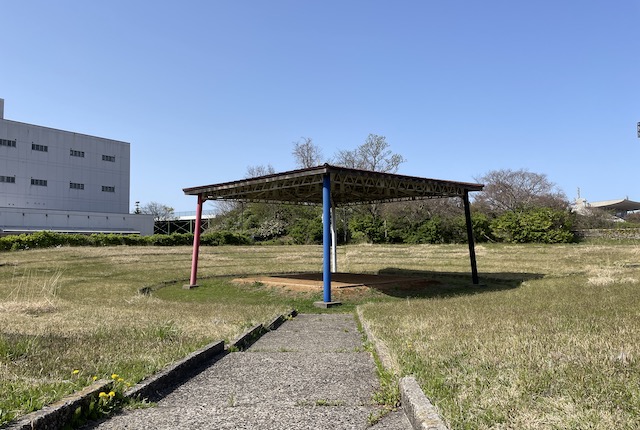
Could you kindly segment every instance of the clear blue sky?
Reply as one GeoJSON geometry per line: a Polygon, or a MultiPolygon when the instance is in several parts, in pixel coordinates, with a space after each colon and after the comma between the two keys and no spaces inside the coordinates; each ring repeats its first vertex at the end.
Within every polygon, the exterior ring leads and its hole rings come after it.
{"type": "Polygon", "coordinates": [[[181,188],[241,179],[249,166],[272,164],[277,171],[293,169],[292,144],[303,136],[312,138],[327,158],[341,149],[354,149],[371,133],[386,136],[392,150],[407,158],[398,173],[468,182],[492,169],[524,169],[545,174],[573,200],[577,187],[589,201],[628,197],[640,201],[639,179],[640,144],[635,127],[640,118],[640,3],[636,0],[541,0],[537,1],[375,0],[278,0],[153,2],[149,1],[1,0],[2,38],[0,45],[0,98],[5,98],[4,118],[131,142],[131,202],[161,201],[180,211],[195,210],[196,198],[184,196],[181,188]]]}

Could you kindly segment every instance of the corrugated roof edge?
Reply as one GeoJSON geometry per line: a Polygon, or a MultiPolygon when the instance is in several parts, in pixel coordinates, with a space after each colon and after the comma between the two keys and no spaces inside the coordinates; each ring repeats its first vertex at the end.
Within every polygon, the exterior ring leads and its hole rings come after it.
{"type": "Polygon", "coordinates": [[[271,174],[253,178],[247,178],[239,180],[193,187],[183,188],[183,192],[187,195],[197,195],[208,189],[215,188],[226,188],[242,184],[247,185],[254,183],[267,182],[271,180],[285,179],[298,176],[307,176],[317,174],[348,172],[359,175],[366,174],[383,177],[411,181],[418,181],[420,182],[427,181],[454,184],[467,188],[471,191],[481,191],[485,185],[483,184],[446,180],[412,176],[390,173],[372,171],[345,167],[335,166],[329,164],[325,164],[320,166],[294,170],[271,174]]]}

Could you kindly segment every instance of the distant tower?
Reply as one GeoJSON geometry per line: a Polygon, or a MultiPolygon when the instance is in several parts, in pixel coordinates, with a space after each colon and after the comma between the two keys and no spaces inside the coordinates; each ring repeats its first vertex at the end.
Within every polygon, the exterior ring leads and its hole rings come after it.
{"type": "Polygon", "coordinates": [[[581,198],[581,191],[579,187],[577,189],[577,196],[574,203],[573,207],[576,212],[580,213],[584,212],[587,206],[587,202],[586,199],[581,198]]]}

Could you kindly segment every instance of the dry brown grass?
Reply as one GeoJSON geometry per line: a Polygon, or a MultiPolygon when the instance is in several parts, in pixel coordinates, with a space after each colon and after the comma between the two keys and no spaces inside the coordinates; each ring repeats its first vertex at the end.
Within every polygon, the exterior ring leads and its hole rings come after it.
{"type": "MultiPolygon", "coordinates": [[[[378,337],[384,340],[401,374],[413,372],[454,429],[636,428],[640,415],[640,282],[640,245],[483,245],[476,247],[481,278],[489,289],[469,289],[469,261],[465,245],[361,246],[338,247],[340,272],[409,274],[433,280],[421,288],[353,289],[343,296],[346,309],[360,302],[362,313],[378,337]]],[[[274,247],[202,247],[200,266],[201,289],[185,293],[179,286],[188,280],[191,252],[190,247],[164,248],[143,247],[69,248],[0,253],[0,404],[4,420],[13,413],[22,413],[77,389],[79,382],[70,377],[72,369],[81,369],[83,375],[109,375],[114,371],[134,382],[209,341],[232,338],[248,327],[286,311],[298,298],[303,306],[310,305],[311,296],[300,297],[296,291],[273,297],[271,289],[256,287],[238,289],[219,277],[321,271],[322,248],[318,246],[274,247]],[[139,288],[170,283],[153,296],[140,295],[139,288]]]]}
{"type": "MultiPolygon", "coordinates": [[[[234,338],[251,326],[268,321],[276,315],[288,311],[284,303],[238,303],[222,299],[203,303],[165,300],[140,294],[139,289],[174,280],[184,284],[189,275],[191,248],[115,248],[65,248],[4,253],[0,254],[0,390],[0,424],[10,418],[41,406],[89,382],[93,375],[103,377],[115,372],[133,383],[208,342],[234,338]],[[84,380],[71,377],[73,369],[81,370],[84,380]]],[[[247,268],[236,259],[234,265],[224,252],[204,250],[202,274],[238,272],[247,268]]]]}
{"type": "MultiPolygon", "coordinates": [[[[595,428],[635,429],[640,421],[640,296],[637,283],[640,278],[639,247],[610,245],[510,246],[487,246],[479,262],[481,274],[492,290],[461,290],[455,294],[363,305],[360,309],[375,334],[387,344],[400,374],[415,373],[425,392],[438,407],[453,429],[536,429],[595,428]]],[[[438,260],[435,265],[445,267],[438,260]]]]}

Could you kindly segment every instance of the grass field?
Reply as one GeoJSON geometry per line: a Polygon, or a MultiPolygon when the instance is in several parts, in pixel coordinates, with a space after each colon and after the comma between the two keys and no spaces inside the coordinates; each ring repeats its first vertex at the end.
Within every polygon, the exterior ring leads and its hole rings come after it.
{"type": "MultiPolygon", "coordinates": [[[[640,429],[640,369],[638,359],[640,339],[640,247],[636,245],[598,245],[514,246],[496,245],[483,248],[479,261],[482,277],[489,287],[488,291],[464,290],[432,297],[363,305],[361,311],[375,333],[389,347],[396,371],[400,374],[415,374],[428,397],[438,406],[443,416],[453,429],[640,429]]],[[[447,270],[448,266],[441,263],[434,269],[447,270]]]]}
{"type": "MultiPolygon", "coordinates": [[[[396,375],[414,374],[452,429],[638,428],[640,417],[640,371],[637,358],[640,341],[640,245],[622,244],[540,245],[484,245],[477,248],[479,271],[486,288],[470,288],[467,250],[465,245],[385,246],[339,246],[339,271],[370,273],[397,273],[436,280],[428,288],[372,290],[336,297],[345,303],[338,311],[353,311],[357,305],[377,337],[388,346],[396,375]]],[[[199,289],[183,290],[190,268],[190,248],[111,247],[107,248],[66,248],[0,253],[0,424],[90,383],[93,376],[103,377],[116,373],[133,383],[210,341],[234,338],[249,327],[295,307],[302,312],[316,311],[311,302],[320,299],[320,293],[292,292],[255,285],[236,286],[229,279],[245,275],[320,270],[321,246],[254,247],[202,247],[199,289]],[[138,293],[143,287],[154,287],[151,296],[138,293]]]]}

